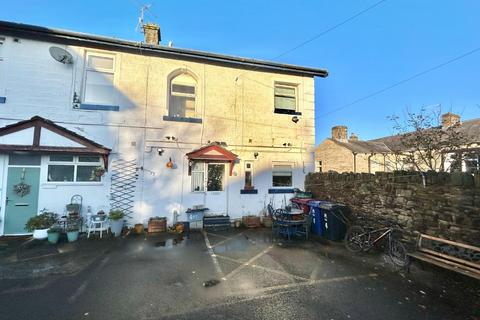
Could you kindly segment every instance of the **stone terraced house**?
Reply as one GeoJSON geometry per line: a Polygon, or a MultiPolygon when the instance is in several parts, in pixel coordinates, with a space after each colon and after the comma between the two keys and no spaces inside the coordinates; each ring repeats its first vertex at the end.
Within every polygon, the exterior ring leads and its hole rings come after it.
{"type": "Polygon", "coordinates": [[[292,196],[296,188],[303,189],[305,175],[314,170],[315,129],[314,78],[328,76],[325,70],[176,48],[161,45],[159,26],[152,24],[144,25],[145,43],[2,21],[0,29],[0,235],[25,234],[24,222],[44,208],[62,214],[74,195],[82,196],[82,215],[112,208],[122,208],[130,213],[129,223],[146,223],[151,216],[167,217],[168,224],[187,219],[184,211],[195,206],[206,206],[215,214],[228,214],[232,220],[250,214],[259,215],[270,201],[279,206],[292,196]]]}
{"type": "MultiPolygon", "coordinates": [[[[352,133],[348,138],[348,128],[345,126],[336,126],[332,128],[332,137],[326,139],[317,146],[315,153],[316,172],[322,172],[335,171],[340,173],[344,172],[365,173],[386,172],[398,169],[408,170],[410,168],[401,168],[396,164],[400,163],[394,155],[397,150],[403,151],[401,140],[401,136],[397,135],[374,139],[365,141],[359,140],[358,136],[352,133]]],[[[449,157],[445,157],[445,168],[459,169],[464,172],[471,172],[480,170],[480,118],[462,121],[459,116],[452,113],[446,113],[442,115],[442,129],[447,129],[454,125],[457,131],[462,133],[467,139],[467,144],[464,149],[458,151],[468,152],[469,156],[456,166],[452,166],[451,161],[449,157]]]]}

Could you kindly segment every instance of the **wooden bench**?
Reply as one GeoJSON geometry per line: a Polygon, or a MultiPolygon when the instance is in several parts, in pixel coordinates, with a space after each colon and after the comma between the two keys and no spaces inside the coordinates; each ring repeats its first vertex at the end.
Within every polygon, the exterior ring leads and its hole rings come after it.
{"type": "Polygon", "coordinates": [[[416,252],[407,254],[412,258],[433,264],[434,265],[448,269],[480,280],[480,248],[473,246],[423,234],[420,234],[417,244],[417,248],[416,252]]]}

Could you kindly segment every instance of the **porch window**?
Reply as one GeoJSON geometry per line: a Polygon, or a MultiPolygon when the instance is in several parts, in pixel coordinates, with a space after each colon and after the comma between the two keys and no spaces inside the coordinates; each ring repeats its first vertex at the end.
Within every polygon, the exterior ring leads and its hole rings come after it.
{"type": "Polygon", "coordinates": [[[194,162],[192,166],[191,177],[192,175],[192,191],[196,191],[199,192],[204,191],[204,179],[205,175],[204,172],[205,166],[203,162],[194,162]]]}
{"type": "Polygon", "coordinates": [[[224,164],[223,164],[208,164],[207,188],[207,191],[223,191],[224,189],[225,166],[224,164]]]}
{"type": "Polygon", "coordinates": [[[173,78],[170,82],[169,107],[169,117],[191,118],[195,118],[196,96],[196,83],[195,79],[188,74],[181,74],[173,78]]]}
{"type": "Polygon", "coordinates": [[[283,84],[275,84],[274,93],[274,103],[275,113],[295,114],[297,110],[297,90],[296,86],[289,85],[283,84]]]}
{"type": "Polygon", "coordinates": [[[293,186],[292,171],[292,165],[283,164],[281,165],[273,165],[272,180],[272,186],[275,187],[291,187],[293,186]]]}
{"type": "Polygon", "coordinates": [[[84,98],[84,102],[88,104],[111,105],[115,104],[114,97],[114,83],[115,61],[114,56],[95,53],[87,53],[85,68],[85,79],[84,98]]]}
{"type": "Polygon", "coordinates": [[[82,156],[60,155],[52,155],[49,159],[47,181],[52,182],[100,182],[102,177],[95,175],[95,169],[102,166],[100,157],[96,156],[82,156]]]}

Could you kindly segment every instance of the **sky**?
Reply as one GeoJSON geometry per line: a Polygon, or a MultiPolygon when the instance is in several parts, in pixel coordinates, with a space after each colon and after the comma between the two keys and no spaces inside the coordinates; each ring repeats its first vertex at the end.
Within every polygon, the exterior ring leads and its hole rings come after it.
{"type": "Polygon", "coordinates": [[[186,48],[327,69],[329,78],[315,78],[316,136],[317,143],[330,136],[331,126],[345,125],[363,141],[393,134],[392,124],[388,117],[394,115],[403,116],[407,110],[413,112],[423,107],[438,108],[460,114],[463,120],[480,117],[480,50],[379,93],[375,93],[459,57],[480,47],[480,0],[386,0],[329,32],[324,32],[377,3],[380,0],[299,0],[295,1],[243,0],[230,1],[212,0],[197,1],[191,0],[84,0],[80,1],[50,0],[17,0],[2,2],[0,20],[5,20],[141,41],[144,35],[135,30],[141,5],[152,4],[144,19],[161,25],[163,44],[173,41],[175,47],[186,48]],[[313,38],[317,39],[292,51],[291,49],[313,38]]]}

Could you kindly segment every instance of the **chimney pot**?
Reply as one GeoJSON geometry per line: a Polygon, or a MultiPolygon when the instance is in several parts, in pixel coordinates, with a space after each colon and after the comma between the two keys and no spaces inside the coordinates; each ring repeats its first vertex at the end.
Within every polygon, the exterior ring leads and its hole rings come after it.
{"type": "Polygon", "coordinates": [[[350,138],[349,136],[349,141],[357,141],[359,140],[358,136],[354,133],[351,133],[350,138]]]}
{"type": "Polygon", "coordinates": [[[445,129],[461,123],[459,115],[449,112],[444,114],[441,117],[442,124],[442,128],[445,129]]]}
{"type": "Polygon", "coordinates": [[[160,28],[159,25],[152,23],[148,23],[143,26],[143,30],[145,39],[145,43],[152,45],[159,45],[161,38],[160,28]]]}
{"type": "Polygon", "coordinates": [[[344,142],[347,142],[347,136],[348,128],[345,126],[336,126],[332,128],[332,139],[344,142]]]}

